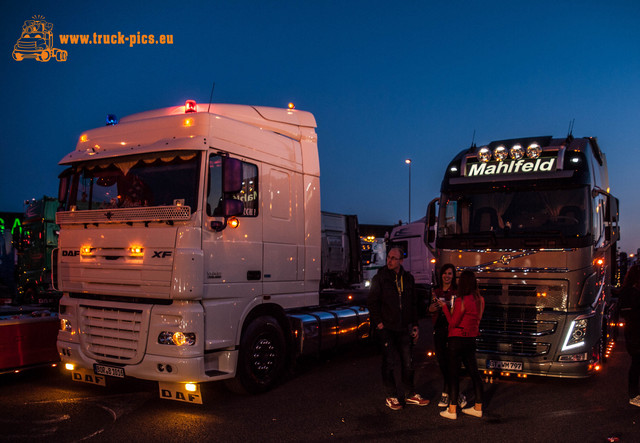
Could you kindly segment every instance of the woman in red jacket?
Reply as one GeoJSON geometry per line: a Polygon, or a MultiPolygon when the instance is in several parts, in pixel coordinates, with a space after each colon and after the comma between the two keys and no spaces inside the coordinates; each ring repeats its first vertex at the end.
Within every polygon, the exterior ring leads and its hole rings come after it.
{"type": "MultiPolygon", "coordinates": [[[[439,303],[449,323],[448,355],[449,359],[448,368],[450,372],[450,389],[449,398],[458,398],[459,390],[459,378],[460,362],[464,364],[473,382],[475,393],[475,405],[461,410],[464,414],[482,418],[482,408],[483,386],[481,377],[478,371],[476,356],[476,338],[479,334],[479,325],[484,309],[484,299],[479,293],[475,274],[471,271],[466,270],[461,273],[459,280],[457,295],[451,313],[444,301],[439,303]]],[[[448,408],[439,414],[444,417],[450,419],[457,419],[457,407],[456,402],[450,402],[448,408]]]]}

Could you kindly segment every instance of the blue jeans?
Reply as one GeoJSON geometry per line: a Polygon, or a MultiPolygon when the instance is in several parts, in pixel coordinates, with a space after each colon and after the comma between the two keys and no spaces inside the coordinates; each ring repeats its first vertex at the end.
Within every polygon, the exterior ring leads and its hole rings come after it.
{"type": "Polygon", "coordinates": [[[414,372],[412,357],[413,340],[408,331],[401,332],[384,329],[378,331],[383,349],[382,366],[382,377],[387,397],[396,397],[403,405],[406,396],[414,393],[414,372]]]}

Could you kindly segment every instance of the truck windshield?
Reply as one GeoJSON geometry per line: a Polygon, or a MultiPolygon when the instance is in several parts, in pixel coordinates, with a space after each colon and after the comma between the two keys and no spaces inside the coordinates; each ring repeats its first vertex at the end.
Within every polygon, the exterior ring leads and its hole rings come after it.
{"type": "Polygon", "coordinates": [[[201,153],[188,151],[149,154],[109,159],[97,162],[86,162],[74,165],[66,174],[69,183],[64,206],[66,210],[85,210],[98,209],[181,205],[190,206],[192,211],[197,210],[198,186],[201,153]]]}
{"type": "Polygon", "coordinates": [[[489,192],[457,192],[443,193],[439,224],[439,237],[449,238],[483,236],[488,234],[494,238],[535,237],[542,238],[554,236],[577,238],[587,236],[589,229],[589,209],[588,188],[582,187],[572,189],[534,190],[494,189],[489,192]]]}

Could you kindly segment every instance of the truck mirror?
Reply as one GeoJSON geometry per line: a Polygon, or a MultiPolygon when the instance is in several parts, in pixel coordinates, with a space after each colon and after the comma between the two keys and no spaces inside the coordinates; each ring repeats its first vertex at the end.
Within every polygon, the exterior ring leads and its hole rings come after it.
{"type": "Polygon", "coordinates": [[[72,173],[72,168],[68,168],[62,172],[59,176],[58,202],[63,203],[66,199],[70,181],[70,177],[72,173]]]}
{"type": "Polygon", "coordinates": [[[236,158],[223,157],[223,193],[239,193],[242,189],[242,183],[243,173],[242,162],[236,158]]]}
{"type": "Polygon", "coordinates": [[[244,211],[244,204],[242,201],[233,199],[224,199],[221,203],[222,209],[223,221],[215,220],[211,222],[211,228],[217,232],[219,232],[225,229],[227,225],[228,218],[234,216],[242,215],[244,211]]]}
{"type": "Polygon", "coordinates": [[[223,205],[223,213],[224,217],[228,217],[242,215],[244,208],[244,204],[242,201],[234,199],[226,199],[222,201],[223,205]]]}

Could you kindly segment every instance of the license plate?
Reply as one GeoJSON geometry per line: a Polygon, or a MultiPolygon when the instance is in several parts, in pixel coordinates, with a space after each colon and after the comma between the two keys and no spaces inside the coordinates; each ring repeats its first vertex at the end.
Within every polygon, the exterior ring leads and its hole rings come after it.
{"type": "Polygon", "coordinates": [[[509,361],[505,361],[487,360],[487,369],[500,369],[514,371],[522,371],[523,367],[523,363],[521,362],[509,361]]]}
{"type": "Polygon", "coordinates": [[[94,371],[96,374],[114,377],[120,378],[124,378],[125,376],[124,368],[95,364],[94,367],[94,371]]]}

